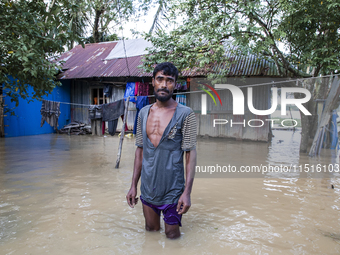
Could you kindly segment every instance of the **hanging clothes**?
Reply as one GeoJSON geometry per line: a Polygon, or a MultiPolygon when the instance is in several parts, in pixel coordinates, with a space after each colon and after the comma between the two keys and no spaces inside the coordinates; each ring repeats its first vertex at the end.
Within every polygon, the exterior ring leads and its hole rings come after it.
{"type": "MultiPolygon", "coordinates": [[[[103,122],[107,121],[108,123],[108,127],[109,133],[112,137],[115,134],[119,118],[121,115],[123,120],[125,108],[125,103],[124,99],[122,99],[117,101],[108,104],[104,104],[103,107],[103,122]]],[[[125,132],[127,129],[127,123],[125,126],[125,132]]]]}
{"type": "Polygon", "coordinates": [[[105,133],[105,121],[102,121],[102,135],[106,134],[105,133]]]}
{"type": "Polygon", "coordinates": [[[181,82],[181,89],[182,91],[186,91],[187,89],[187,83],[188,82],[185,81],[181,82]]]}
{"type": "Polygon", "coordinates": [[[177,82],[175,86],[175,90],[179,90],[178,91],[180,90],[182,86],[180,82],[177,82]]]}
{"type": "Polygon", "coordinates": [[[49,101],[43,100],[42,102],[42,106],[40,111],[42,116],[41,121],[41,127],[42,127],[45,121],[46,121],[52,128],[53,126],[56,131],[58,127],[58,119],[60,115],[60,103],[58,102],[49,101]]]}
{"type": "Polygon", "coordinates": [[[176,102],[180,103],[181,104],[186,106],[186,95],[176,95],[176,102]]]}
{"type": "Polygon", "coordinates": [[[105,96],[105,97],[109,97],[110,98],[112,94],[112,86],[108,85],[107,84],[104,88],[103,92],[105,96]]]}
{"type": "MultiPolygon", "coordinates": [[[[116,132],[117,127],[119,118],[117,118],[117,119],[109,121],[108,122],[108,131],[111,136],[114,136],[116,132]]],[[[125,131],[129,130],[128,129],[127,123],[125,123],[125,131]]],[[[124,119],[124,115],[121,116],[122,120],[124,119]]]]}
{"type": "Polygon", "coordinates": [[[139,96],[148,96],[149,94],[149,83],[147,82],[143,83],[145,82],[138,82],[137,92],[136,95],[139,96]]]}
{"type": "Polygon", "coordinates": [[[182,91],[186,91],[188,87],[187,86],[187,82],[185,81],[178,81],[175,86],[175,90],[182,91]]]}
{"type": "Polygon", "coordinates": [[[124,115],[125,105],[124,99],[122,99],[108,104],[104,104],[103,107],[103,121],[111,121],[117,119],[121,116],[124,115]]]}
{"type": "Polygon", "coordinates": [[[108,121],[108,131],[111,136],[114,136],[117,128],[118,120],[117,118],[116,120],[108,121]]]}
{"type": "Polygon", "coordinates": [[[139,112],[144,106],[149,105],[149,98],[146,96],[141,96],[137,97],[136,107],[137,111],[135,121],[134,123],[133,134],[136,134],[137,122],[138,117],[139,113],[139,112]]]}
{"type": "Polygon", "coordinates": [[[124,97],[125,101],[127,97],[130,97],[130,102],[134,102],[135,103],[136,101],[134,97],[135,95],[135,82],[128,82],[126,85],[126,89],[124,95],[124,97]]]}
{"type": "Polygon", "coordinates": [[[91,121],[91,127],[92,135],[102,135],[103,133],[103,122],[104,124],[104,130],[105,128],[105,121],[104,123],[102,119],[103,117],[103,105],[92,105],[88,107],[89,114],[89,118],[91,121]]]}
{"type": "Polygon", "coordinates": [[[138,86],[139,82],[135,82],[135,87],[134,96],[137,96],[138,90],[138,86]]]}
{"type": "Polygon", "coordinates": [[[103,115],[103,105],[91,105],[91,107],[90,105],[88,109],[89,111],[89,117],[91,120],[98,119],[102,119],[103,115]]]}

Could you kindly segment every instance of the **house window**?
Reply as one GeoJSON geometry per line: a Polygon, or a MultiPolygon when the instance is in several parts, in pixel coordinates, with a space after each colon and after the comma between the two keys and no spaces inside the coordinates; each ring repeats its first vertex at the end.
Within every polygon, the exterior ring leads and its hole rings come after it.
{"type": "Polygon", "coordinates": [[[103,92],[103,88],[92,88],[91,91],[91,104],[96,105],[104,104],[109,103],[109,98],[105,96],[103,92]]]}

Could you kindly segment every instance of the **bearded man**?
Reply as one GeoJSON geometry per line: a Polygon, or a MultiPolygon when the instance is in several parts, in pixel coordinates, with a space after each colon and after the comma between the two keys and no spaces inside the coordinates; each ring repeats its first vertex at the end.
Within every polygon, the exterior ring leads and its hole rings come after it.
{"type": "Polygon", "coordinates": [[[152,82],[156,103],[147,106],[140,110],[137,122],[136,144],[137,148],[135,154],[134,167],[131,187],[126,197],[129,205],[132,209],[138,200],[137,195],[137,184],[141,177],[141,194],[140,198],[143,205],[143,212],[145,219],[145,227],[147,231],[158,231],[160,228],[160,216],[162,211],[164,217],[165,233],[168,238],[173,239],[180,237],[180,230],[182,215],[188,211],[191,205],[191,194],[194,178],[196,162],[196,142],[197,128],[195,115],[191,108],[182,105],[178,103],[172,98],[178,75],[178,70],[172,63],[164,62],[156,66],[154,70],[152,82]],[[184,176],[184,166],[183,159],[185,151],[185,179],[184,176]]]}

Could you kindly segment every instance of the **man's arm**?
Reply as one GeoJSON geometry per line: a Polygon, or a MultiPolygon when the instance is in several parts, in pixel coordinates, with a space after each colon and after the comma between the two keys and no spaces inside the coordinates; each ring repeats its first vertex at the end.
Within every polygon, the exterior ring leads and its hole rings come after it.
{"type": "Polygon", "coordinates": [[[138,146],[135,153],[134,168],[131,186],[129,191],[126,196],[127,202],[131,208],[134,208],[134,205],[136,205],[138,201],[137,194],[137,185],[141,175],[142,164],[143,152],[143,148],[138,146]]]}
{"type": "Polygon", "coordinates": [[[190,151],[187,151],[185,155],[186,159],[186,171],[185,188],[183,193],[180,198],[178,202],[177,209],[178,214],[182,214],[186,213],[189,209],[191,205],[191,201],[190,197],[192,189],[194,179],[196,163],[196,158],[197,152],[196,154],[196,149],[194,149],[190,151]]]}

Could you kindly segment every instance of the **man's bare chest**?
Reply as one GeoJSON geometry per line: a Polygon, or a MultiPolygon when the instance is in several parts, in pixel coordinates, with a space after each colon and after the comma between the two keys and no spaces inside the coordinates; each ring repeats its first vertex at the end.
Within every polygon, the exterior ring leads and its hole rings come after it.
{"type": "Polygon", "coordinates": [[[150,111],[147,119],[146,128],[146,132],[148,137],[155,147],[157,147],[162,137],[165,130],[171,121],[175,112],[175,109],[166,110],[158,110],[160,111],[150,109],[150,111]]]}

